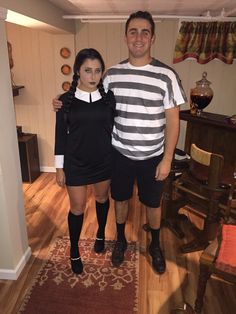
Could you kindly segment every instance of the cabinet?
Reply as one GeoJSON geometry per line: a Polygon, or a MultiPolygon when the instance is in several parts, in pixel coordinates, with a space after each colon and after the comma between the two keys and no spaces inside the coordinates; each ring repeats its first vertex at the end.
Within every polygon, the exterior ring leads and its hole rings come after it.
{"type": "Polygon", "coordinates": [[[18,136],[18,139],[19,151],[21,168],[22,178],[23,182],[28,182],[32,183],[40,174],[39,159],[38,149],[37,136],[36,134],[24,134],[20,136],[18,136]]]}

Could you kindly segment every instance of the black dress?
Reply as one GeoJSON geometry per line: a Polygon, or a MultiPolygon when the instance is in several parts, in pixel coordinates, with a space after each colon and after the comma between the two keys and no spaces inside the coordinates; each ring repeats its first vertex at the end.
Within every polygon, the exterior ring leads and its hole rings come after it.
{"type": "MultiPolygon", "coordinates": [[[[74,97],[69,112],[65,115],[63,108],[57,112],[56,117],[55,146],[55,155],[64,155],[64,169],[66,181],[66,185],[71,186],[78,186],[96,183],[109,179],[111,176],[111,153],[112,149],[111,142],[111,134],[113,125],[115,106],[115,99],[112,92],[108,90],[107,97],[110,102],[105,102],[102,98],[92,102],[88,102],[74,97]]],[[[67,97],[67,92],[60,97],[63,103],[67,97]]]]}

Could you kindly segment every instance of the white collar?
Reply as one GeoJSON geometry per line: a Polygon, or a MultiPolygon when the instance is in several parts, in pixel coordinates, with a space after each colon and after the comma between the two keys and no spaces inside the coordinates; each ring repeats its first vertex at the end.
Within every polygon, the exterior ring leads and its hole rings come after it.
{"type": "Polygon", "coordinates": [[[89,103],[90,101],[90,96],[91,94],[91,98],[92,102],[94,102],[102,98],[100,92],[97,90],[94,91],[90,93],[79,89],[80,88],[76,88],[75,97],[76,98],[89,103]]]}

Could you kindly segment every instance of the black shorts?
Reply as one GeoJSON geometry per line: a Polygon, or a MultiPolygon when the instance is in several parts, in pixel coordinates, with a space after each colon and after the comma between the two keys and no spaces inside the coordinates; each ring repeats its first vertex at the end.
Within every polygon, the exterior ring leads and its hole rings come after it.
{"type": "Polygon", "coordinates": [[[138,161],[136,160],[132,160],[124,156],[113,148],[112,178],[111,183],[111,197],[116,201],[124,201],[129,199],[132,197],[134,184],[135,180],[137,180],[138,192],[139,199],[145,206],[156,208],[160,206],[161,199],[164,183],[163,181],[156,181],[155,178],[156,167],[162,159],[163,155],[157,156],[150,159],[138,161]]]}

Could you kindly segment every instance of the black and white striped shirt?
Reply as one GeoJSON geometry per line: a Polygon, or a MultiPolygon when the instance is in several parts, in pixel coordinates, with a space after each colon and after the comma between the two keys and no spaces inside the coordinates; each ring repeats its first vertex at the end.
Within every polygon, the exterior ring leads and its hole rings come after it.
{"type": "Polygon", "coordinates": [[[115,118],[112,139],[112,145],[122,154],[130,159],[139,160],[148,159],[159,155],[163,152],[164,148],[165,110],[177,106],[186,102],[186,97],[178,76],[171,68],[155,59],[153,59],[150,64],[140,67],[133,66],[126,60],[108,69],[104,79],[104,87],[113,91],[116,99],[116,105],[117,115],[115,118]]]}

